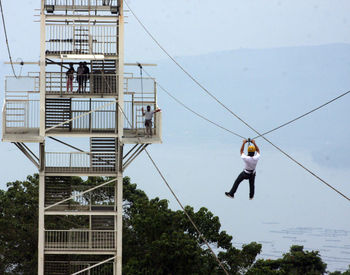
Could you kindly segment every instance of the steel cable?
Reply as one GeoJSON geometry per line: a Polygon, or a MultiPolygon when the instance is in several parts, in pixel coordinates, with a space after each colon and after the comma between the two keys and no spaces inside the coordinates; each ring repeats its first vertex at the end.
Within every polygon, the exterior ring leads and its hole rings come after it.
{"type": "Polygon", "coordinates": [[[350,202],[350,198],[335,188],[317,175],[305,166],[299,162],[268,139],[244,120],[238,115],[229,108],[208,90],[195,78],[179,63],[175,59],[175,58],[170,55],[167,51],[155,38],[141,21],[130,7],[126,0],[125,2],[128,7],[130,11],[141,26],[145,31],[158,46],[182,71],[208,95],[231,114],[259,136],[263,138],[267,142],[287,157],[312,175],[333,190],[342,196],[350,202]]]}
{"type": "Polygon", "coordinates": [[[15,72],[13,63],[11,53],[9,44],[8,39],[6,28],[5,20],[4,15],[2,4],[2,0],[0,0],[0,6],[2,18],[3,26],[4,33],[7,47],[8,54],[10,61],[13,73],[13,75],[14,75],[16,79],[17,77],[17,76],[15,72]]]}

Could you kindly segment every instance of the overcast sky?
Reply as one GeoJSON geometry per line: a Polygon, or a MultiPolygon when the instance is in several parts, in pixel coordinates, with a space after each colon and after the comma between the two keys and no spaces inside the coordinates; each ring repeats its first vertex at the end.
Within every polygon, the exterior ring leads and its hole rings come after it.
{"type": "MultiPolygon", "coordinates": [[[[308,226],[342,229],[349,229],[350,223],[348,202],[307,174],[284,157],[270,148],[262,147],[263,157],[259,167],[258,196],[253,202],[247,200],[247,186],[241,187],[239,196],[233,201],[223,196],[223,191],[229,188],[242,166],[238,153],[240,141],[236,140],[233,144],[223,143],[220,138],[223,132],[219,132],[216,140],[205,141],[188,139],[186,143],[177,144],[171,133],[171,126],[167,125],[163,144],[152,146],[151,150],[169,180],[184,203],[199,207],[204,205],[220,217],[223,226],[238,242],[257,241],[273,241],[283,243],[282,239],[275,239],[269,232],[272,228],[260,229],[262,222],[277,222],[281,228],[289,227],[308,226]],[[281,184],[282,178],[287,182],[281,184]]],[[[251,0],[239,1],[227,0],[219,1],[197,0],[129,0],[130,6],[163,46],[174,56],[189,56],[221,51],[248,48],[260,49],[264,48],[293,47],[341,43],[350,43],[350,21],[348,14],[350,7],[350,1],[346,0],[251,0]]],[[[26,61],[37,61],[39,57],[39,24],[33,21],[40,19],[34,14],[39,14],[40,1],[22,1],[19,7],[18,1],[4,0],[3,5],[6,18],[8,35],[14,61],[20,58],[26,61]]],[[[140,27],[132,15],[128,13],[125,44],[126,61],[131,62],[138,61],[153,62],[166,58],[140,27]]],[[[170,194],[165,188],[145,156],[140,156],[129,169],[126,174],[152,197],[157,196],[169,199],[172,207],[177,208],[170,194]]],[[[2,158],[0,170],[3,178],[0,187],[4,188],[6,181],[21,179],[36,170],[10,143],[0,143],[0,150],[2,158]],[[24,167],[18,168],[18,161],[22,162],[24,167]]],[[[350,191],[348,185],[349,169],[322,166],[315,163],[309,149],[310,143],[306,143],[304,148],[291,153],[322,176],[346,192],[350,191]]],[[[0,34],[0,61],[7,60],[7,53],[2,28],[0,34]]],[[[339,117],[331,121],[340,125],[347,122],[339,117]]],[[[308,248],[317,249],[321,244],[317,242],[310,244],[308,248]]],[[[192,135],[191,128],[184,124],[188,138],[192,135]]],[[[0,99],[3,100],[3,80],[0,79],[1,94],[0,99]]],[[[158,102],[166,113],[166,102],[158,102]]],[[[1,64],[1,70],[10,73],[9,67],[5,67],[1,64]]],[[[340,141],[335,137],[331,142],[338,146],[340,141]]],[[[207,126],[207,131],[220,131],[207,126]]],[[[176,117],[176,113],[168,113],[164,115],[176,117]]],[[[301,126],[298,131],[302,132],[308,128],[301,126]]],[[[285,242],[284,250],[291,243],[285,242]]],[[[175,81],[184,81],[181,77],[175,81]]],[[[281,100],[280,104],[289,104],[281,100]]],[[[346,245],[350,244],[348,236],[346,245]]]]}
{"type": "MultiPolygon", "coordinates": [[[[348,17],[350,2],[346,0],[254,0],[238,1],[226,0],[217,2],[206,0],[152,0],[148,1],[134,0],[129,0],[128,3],[133,10],[164,46],[174,55],[196,55],[211,52],[244,48],[265,48],[322,44],[333,43],[350,43],[348,32],[350,28],[350,21],[348,17]]],[[[17,1],[5,0],[3,4],[8,30],[9,39],[14,58],[20,57],[24,58],[37,59],[39,55],[38,47],[39,39],[39,23],[33,23],[40,18],[34,16],[40,13],[36,9],[40,8],[40,0],[21,1],[20,8],[17,1]]],[[[136,59],[151,60],[165,58],[132,17],[130,13],[126,13],[127,17],[126,34],[126,57],[131,60],[136,59]]],[[[0,59],[4,59],[7,55],[4,43],[1,43],[0,59]]]]}

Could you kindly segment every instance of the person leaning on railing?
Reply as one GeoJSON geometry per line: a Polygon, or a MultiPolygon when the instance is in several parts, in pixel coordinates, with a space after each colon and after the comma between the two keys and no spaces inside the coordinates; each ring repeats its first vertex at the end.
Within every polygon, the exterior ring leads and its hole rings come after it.
{"type": "Polygon", "coordinates": [[[73,92],[73,85],[74,75],[75,71],[72,63],[70,63],[69,66],[70,66],[67,72],[66,71],[67,83],[67,92],[68,94],[70,89],[70,92],[73,92]]]}

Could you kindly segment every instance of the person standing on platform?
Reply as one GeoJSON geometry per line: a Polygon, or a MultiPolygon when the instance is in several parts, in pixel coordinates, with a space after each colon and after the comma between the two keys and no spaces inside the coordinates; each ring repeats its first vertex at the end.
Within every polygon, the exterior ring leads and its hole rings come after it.
{"type": "Polygon", "coordinates": [[[66,71],[67,83],[67,92],[68,94],[70,89],[70,92],[73,92],[73,85],[74,75],[75,71],[72,63],[70,63],[69,66],[70,66],[67,72],[66,71]]]}
{"type": "Polygon", "coordinates": [[[82,61],[81,63],[80,61],[79,66],[77,70],[77,76],[78,88],[77,92],[79,93],[82,92],[83,88],[84,74],[84,67],[82,61]]]}
{"type": "Polygon", "coordinates": [[[161,109],[157,109],[153,111],[152,111],[150,106],[148,104],[146,112],[142,107],[142,114],[145,118],[146,135],[149,135],[149,137],[152,137],[152,122],[153,114],[157,112],[161,111],[161,109]]]}
{"type": "Polygon", "coordinates": [[[89,67],[88,67],[86,62],[83,62],[83,69],[84,67],[83,76],[83,92],[87,92],[86,91],[87,82],[90,77],[90,72],[89,67]]]}

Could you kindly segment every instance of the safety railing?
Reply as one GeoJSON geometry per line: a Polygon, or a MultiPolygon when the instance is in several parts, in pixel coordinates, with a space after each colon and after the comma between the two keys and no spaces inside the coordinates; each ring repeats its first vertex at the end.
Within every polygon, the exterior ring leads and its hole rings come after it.
{"type": "Polygon", "coordinates": [[[118,80],[116,74],[110,74],[101,72],[99,73],[92,73],[79,76],[75,73],[72,82],[72,86],[70,87],[68,79],[65,72],[46,72],[46,94],[51,95],[80,95],[117,95],[117,84],[118,80]]]}
{"type": "Polygon", "coordinates": [[[34,93],[39,93],[39,73],[37,72],[30,72],[32,73],[28,73],[28,75],[24,76],[6,76],[5,81],[5,98],[8,99],[21,99],[28,98],[29,94],[34,93]]]}
{"type": "Polygon", "coordinates": [[[13,130],[13,128],[30,129],[39,128],[39,104],[40,104],[39,100],[14,100],[5,100],[3,111],[3,116],[5,123],[5,132],[13,130]]]}
{"type": "MultiPolygon", "coordinates": [[[[39,100],[35,99],[28,99],[34,96],[38,97],[39,93],[33,92],[23,92],[12,94],[9,91],[9,99],[5,99],[5,104],[3,110],[3,134],[14,134],[35,133],[38,137],[40,114],[40,107],[45,107],[45,126],[48,134],[61,134],[66,132],[80,134],[108,133],[113,134],[117,133],[118,105],[115,99],[83,98],[76,99],[74,94],[79,95],[77,92],[79,84],[74,81],[73,91],[72,96],[66,98],[60,96],[67,93],[67,83],[65,72],[48,72],[46,75],[46,94],[51,96],[46,98],[45,106],[40,106],[39,100]]],[[[156,90],[156,84],[153,78],[148,78],[124,77],[124,108],[122,116],[124,123],[124,136],[128,138],[141,137],[145,135],[145,119],[142,113],[142,107],[145,111],[148,105],[152,110],[157,109],[156,90]]],[[[90,74],[85,89],[81,87],[80,91],[90,94],[103,95],[116,94],[118,76],[114,74],[95,74],[90,74]]],[[[152,134],[160,137],[161,129],[161,113],[155,113],[153,117],[152,134]]],[[[29,85],[31,90],[36,89],[39,76],[35,75],[29,85]]],[[[10,91],[15,91],[15,87],[10,91]]]]}
{"type": "MultiPolygon", "coordinates": [[[[45,261],[44,273],[45,275],[62,274],[72,274],[90,267],[99,263],[95,261],[45,261]]],[[[114,262],[108,262],[103,264],[102,264],[90,269],[90,270],[81,273],[81,275],[109,275],[114,274],[114,262]]]]}
{"type": "Polygon", "coordinates": [[[68,24],[62,23],[64,24],[46,24],[46,54],[49,55],[74,54],[101,54],[110,56],[117,54],[117,25],[93,25],[81,24],[83,25],[68,24]]]}
{"type": "Polygon", "coordinates": [[[45,5],[48,6],[71,6],[76,7],[74,6],[81,7],[89,7],[91,8],[103,6],[117,6],[118,2],[118,0],[45,0],[45,5]]]}
{"type": "Polygon", "coordinates": [[[113,153],[101,153],[79,152],[46,152],[45,157],[45,171],[48,173],[109,173],[114,172],[118,169],[116,167],[115,154],[113,153]]]}
{"type": "Polygon", "coordinates": [[[61,123],[64,123],[61,127],[53,128],[47,132],[54,133],[68,131],[74,133],[97,133],[95,132],[114,133],[116,130],[116,114],[117,104],[112,100],[72,100],[71,103],[70,110],[60,111],[60,105],[54,100],[47,101],[46,110],[46,128],[49,129],[61,123]],[[71,118],[72,120],[66,123],[63,122],[68,121],[67,117],[71,118]]]}
{"type": "Polygon", "coordinates": [[[115,186],[104,186],[93,190],[80,196],[76,196],[85,191],[95,187],[91,185],[68,185],[56,184],[52,183],[45,186],[45,206],[49,206],[73,196],[75,196],[73,199],[64,202],[54,207],[50,208],[50,210],[94,210],[98,211],[114,209],[113,208],[115,201],[115,186]]]}
{"type": "Polygon", "coordinates": [[[124,128],[137,130],[138,129],[144,129],[144,117],[142,114],[142,107],[145,111],[148,105],[152,110],[156,109],[157,104],[156,99],[156,84],[154,79],[148,77],[144,78],[136,77],[124,77],[124,87],[125,91],[124,96],[124,112],[127,118],[124,122],[124,128]]]}
{"type": "Polygon", "coordinates": [[[55,251],[74,250],[95,250],[106,251],[115,250],[115,243],[116,231],[112,230],[74,230],[45,230],[45,250],[55,251]]]}

